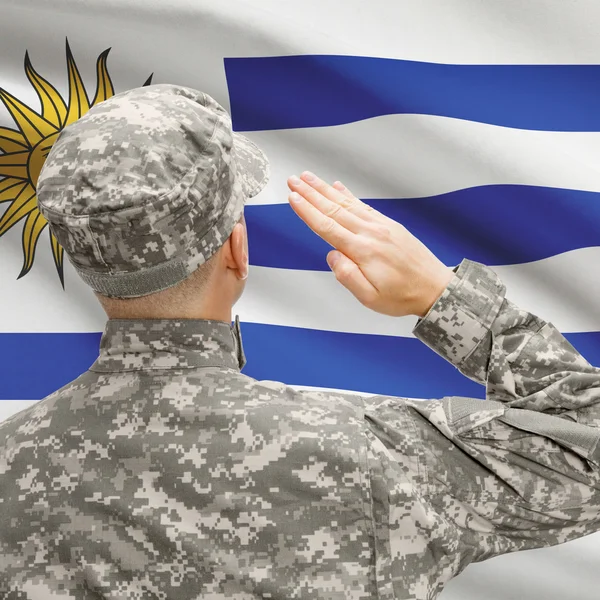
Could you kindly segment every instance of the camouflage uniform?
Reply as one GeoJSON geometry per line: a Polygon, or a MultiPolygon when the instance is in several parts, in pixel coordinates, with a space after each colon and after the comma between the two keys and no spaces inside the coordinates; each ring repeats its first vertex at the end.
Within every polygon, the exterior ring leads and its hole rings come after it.
{"type": "Polygon", "coordinates": [[[127,91],[93,107],[86,115],[62,131],[50,152],[38,179],[37,194],[40,209],[77,272],[90,287],[105,295],[125,298],[146,295],[176,285],[212,256],[224,243],[242,214],[245,200],[259,193],[269,178],[269,163],[260,149],[247,138],[231,131],[231,120],[227,112],[210,96],[184,87],[169,85],[156,85],[127,91]]]}
{"type": "Polygon", "coordinates": [[[245,361],[238,325],[206,320],[110,320],[102,338],[100,356],[88,372],[41,402],[5,421],[0,427],[0,596],[5,600],[88,599],[242,600],[257,599],[435,599],[445,583],[471,563],[504,553],[560,543],[600,530],[600,371],[588,364],[554,327],[505,300],[505,288],[490,268],[464,260],[446,290],[415,328],[415,335],[471,378],[487,386],[486,401],[457,397],[426,401],[293,389],[281,383],[255,380],[239,372],[245,361]]]}

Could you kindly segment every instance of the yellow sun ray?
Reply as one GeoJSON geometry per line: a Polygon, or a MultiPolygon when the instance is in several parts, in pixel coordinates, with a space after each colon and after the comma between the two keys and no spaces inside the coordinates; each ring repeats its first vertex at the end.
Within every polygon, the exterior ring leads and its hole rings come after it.
{"type": "Polygon", "coordinates": [[[29,147],[26,140],[20,132],[4,127],[0,127],[0,150],[6,153],[21,151],[28,149],[29,147]]]}
{"type": "Polygon", "coordinates": [[[48,223],[41,213],[37,210],[29,213],[26,219],[22,235],[22,243],[24,259],[23,267],[18,277],[19,279],[29,272],[33,264],[37,242],[41,233],[48,223]]]}
{"type": "Polygon", "coordinates": [[[0,236],[7,232],[13,225],[32,211],[37,209],[36,197],[34,188],[29,184],[27,184],[6,211],[0,219],[0,236]]]}
{"type": "Polygon", "coordinates": [[[40,140],[57,131],[57,127],[36,113],[30,108],[0,87],[0,97],[10,113],[30,147],[35,146],[40,140]]]}
{"type": "Polygon", "coordinates": [[[55,126],[57,129],[62,127],[66,119],[67,113],[67,107],[64,101],[56,89],[46,80],[39,75],[32,66],[28,53],[26,51],[25,60],[25,69],[27,77],[34,88],[39,97],[42,109],[42,116],[55,126]]]}
{"type": "Polygon", "coordinates": [[[0,155],[0,176],[11,177],[24,180],[28,179],[27,163],[29,158],[29,152],[16,152],[14,153],[0,155]]]}
{"type": "Polygon", "coordinates": [[[64,289],[64,268],[63,264],[64,250],[62,246],[58,242],[54,235],[50,232],[50,238],[51,246],[54,262],[62,284],[64,289]]]}
{"type": "Polygon", "coordinates": [[[94,105],[105,100],[114,95],[114,88],[109,73],[108,73],[106,64],[108,55],[110,51],[110,47],[100,55],[97,61],[97,89],[96,94],[91,104],[94,105]]]}
{"type": "MultiPolygon", "coordinates": [[[[63,128],[83,116],[90,108],[114,95],[114,88],[107,66],[107,60],[110,48],[100,54],[96,63],[96,93],[91,104],[67,39],[66,50],[69,96],[67,104],[54,86],[34,69],[27,51],[24,62],[26,76],[38,95],[41,110],[37,112],[0,87],[0,99],[8,110],[18,129],[0,127],[0,203],[8,203],[8,207],[0,219],[0,237],[23,219],[22,241],[24,262],[20,277],[26,275],[32,268],[39,239],[47,223],[37,207],[36,187],[38,178],[49,151],[63,128]]],[[[64,289],[64,251],[54,236],[49,232],[52,255],[61,283],[64,289]]],[[[152,80],[151,74],[143,85],[150,85],[152,80]]]]}
{"type": "Polygon", "coordinates": [[[69,83],[69,102],[67,115],[65,125],[68,125],[78,119],[89,110],[90,106],[89,102],[83,82],[71,52],[69,45],[67,41],[67,56],[69,83]]]}
{"type": "Polygon", "coordinates": [[[12,178],[6,178],[0,182],[0,203],[8,201],[12,201],[16,199],[16,198],[27,184],[26,182],[12,178]]]}

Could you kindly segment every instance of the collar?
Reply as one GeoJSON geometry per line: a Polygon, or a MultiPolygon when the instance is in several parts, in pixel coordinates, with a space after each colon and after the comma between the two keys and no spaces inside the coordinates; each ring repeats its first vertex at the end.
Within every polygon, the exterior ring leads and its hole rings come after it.
{"type": "Polygon", "coordinates": [[[182,369],[204,367],[219,367],[241,370],[246,363],[241,336],[239,317],[236,315],[234,324],[230,325],[222,321],[200,319],[196,320],[173,320],[169,319],[145,320],[112,319],[108,321],[101,339],[99,356],[89,370],[99,372],[112,372],[151,369],[182,369]]]}

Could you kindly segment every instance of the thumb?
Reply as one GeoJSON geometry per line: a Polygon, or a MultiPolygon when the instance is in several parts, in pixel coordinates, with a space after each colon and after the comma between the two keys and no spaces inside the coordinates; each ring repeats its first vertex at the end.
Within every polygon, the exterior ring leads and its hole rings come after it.
{"type": "Polygon", "coordinates": [[[335,249],[327,255],[327,261],[337,280],[347,289],[364,305],[368,307],[375,302],[378,296],[377,290],[368,280],[357,265],[345,255],[335,249]]]}

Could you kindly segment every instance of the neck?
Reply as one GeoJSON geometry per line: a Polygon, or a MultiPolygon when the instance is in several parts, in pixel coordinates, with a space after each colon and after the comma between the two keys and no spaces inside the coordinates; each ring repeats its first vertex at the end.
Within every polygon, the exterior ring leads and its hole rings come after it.
{"type": "Polygon", "coordinates": [[[175,320],[209,320],[222,321],[229,324],[232,320],[232,305],[222,300],[197,302],[184,303],[175,301],[149,302],[144,298],[128,300],[120,300],[100,298],[101,303],[109,319],[144,320],[156,320],[160,319],[175,320]]]}
{"type": "Polygon", "coordinates": [[[230,307],[228,310],[209,311],[189,310],[170,310],[166,306],[164,310],[152,311],[150,312],[130,310],[111,310],[106,312],[109,319],[146,320],[209,320],[222,321],[226,323],[231,323],[232,319],[232,311],[230,307]]]}

